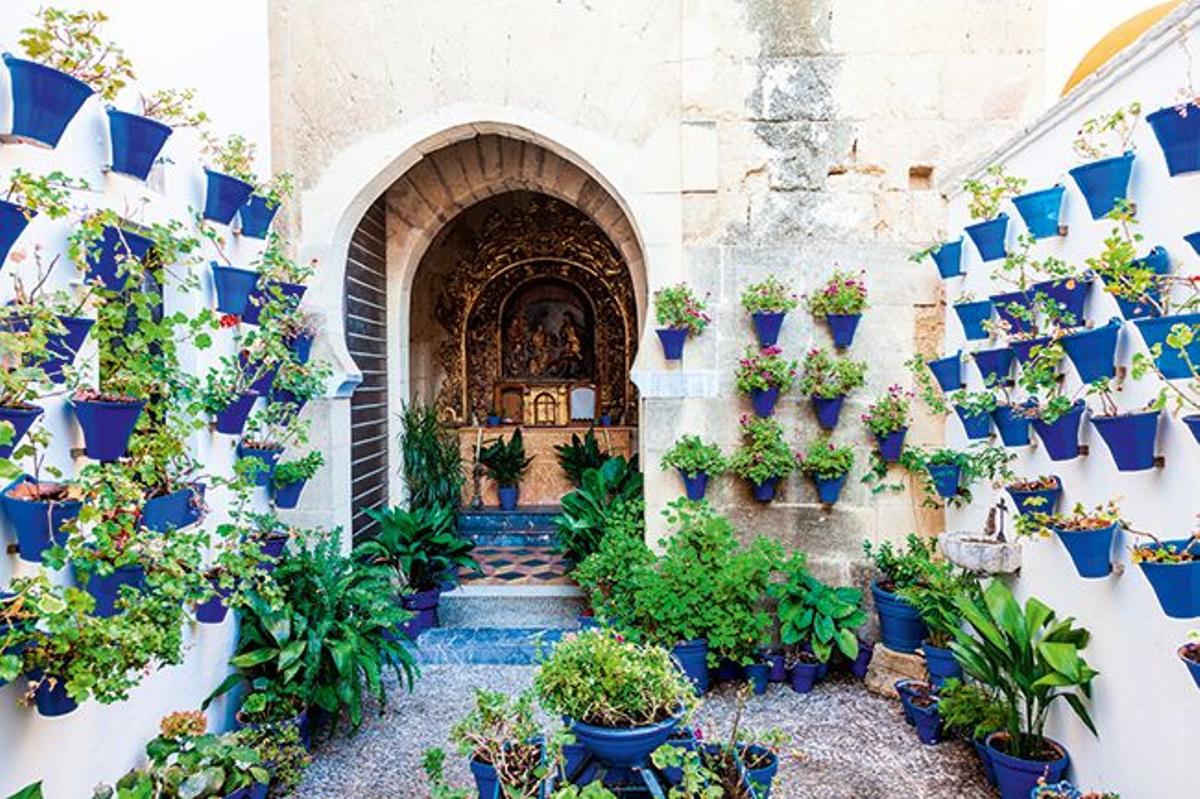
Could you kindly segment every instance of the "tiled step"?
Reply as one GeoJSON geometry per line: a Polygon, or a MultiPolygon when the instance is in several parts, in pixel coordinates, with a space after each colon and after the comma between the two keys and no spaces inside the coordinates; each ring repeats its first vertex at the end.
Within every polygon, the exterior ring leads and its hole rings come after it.
{"type": "Polygon", "coordinates": [[[435,628],[422,634],[417,642],[416,657],[421,664],[531,665],[537,662],[539,652],[545,652],[560,638],[564,631],[560,629],[520,628],[435,628]]]}
{"type": "Polygon", "coordinates": [[[556,506],[523,507],[510,512],[493,508],[477,511],[463,510],[459,516],[459,529],[462,534],[472,539],[480,546],[553,546],[557,540],[554,519],[561,509],[556,506]]]}
{"type": "Polygon", "coordinates": [[[494,628],[505,629],[571,629],[577,627],[577,618],[583,607],[582,592],[575,585],[541,585],[535,586],[483,585],[468,584],[441,596],[439,611],[441,627],[452,629],[494,628]]]}

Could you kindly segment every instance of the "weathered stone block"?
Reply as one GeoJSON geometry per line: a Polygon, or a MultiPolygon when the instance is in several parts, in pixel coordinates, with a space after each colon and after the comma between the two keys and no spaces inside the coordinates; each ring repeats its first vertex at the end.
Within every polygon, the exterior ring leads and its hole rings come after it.
{"type": "Polygon", "coordinates": [[[873,655],[864,684],[870,692],[889,697],[899,698],[893,684],[902,679],[928,680],[928,676],[923,655],[902,653],[889,649],[881,643],[876,643],[873,655]]]}

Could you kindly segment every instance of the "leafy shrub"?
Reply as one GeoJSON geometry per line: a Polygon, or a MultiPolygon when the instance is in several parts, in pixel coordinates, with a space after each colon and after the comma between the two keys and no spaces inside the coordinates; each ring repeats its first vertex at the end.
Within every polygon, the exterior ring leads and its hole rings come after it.
{"type": "Polygon", "coordinates": [[[609,456],[607,452],[601,450],[593,428],[589,428],[583,438],[572,432],[571,442],[555,446],[558,462],[573,484],[577,486],[581,485],[583,472],[590,468],[599,468],[609,456]]]}
{"type": "Polygon", "coordinates": [[[764,281],[748,286],[741,295],[741,303],[748,313],[779,313],[791,311],[798,306],[799,300],[790,285],[780,282],[772,274],[764,281]]]}
{"type": "Polygon", "coordinates": [[[720,475],[726,469],[726,461],[717,444],[707,442],[693,434],[686,434],[677,440],[674,444],[662,457],[661,464],[664,469],[674,468],[693,478],[702,472],[712,476],[720,475]]]}
{"type": "Polygon", "coordinates": [[[624,514],[644,512],[642,500],[643,477],[636,465],[636,456],[631,462],[620,456],[614,456],[605,461],[600,468],[587,469],[582,474],[580,487],[562,497],[560,514],[555,517],[560,549],[572,562],[580,563],[597,549],[611,521],[624,514]]]}
{"type": "Polygon", "coordinates": [[[379,528],[373,537],[358,544],[352,556],[358,560],[391,568],[400,578],[408,592],[419,592],[435,589],[450,574],[456,573],[458,569],[478,569],[476,562],[469,554],[474,547],[473,541],[459,535],[455,528],[455,513],[448,507],[416,507],[411,510],[396,506],[384,510],[366,509],[368,515],[379,522],[379,528]]]}
{"type": "Polygon", "coordinates": [[[700,334],[712,320],[706,312],[706,301],[697,298],[690,287],[685,282],[658,290],[654,294],[656,320],[659,325],[670,328],[687,329],[690,334],[700,334]]]}
{"type": "Polygon", "coordinates": [[[729,460],[730,471],[754,483],[761,484],[772,478],[786,478],[797,467],[793,453],[785,441],[782,427],[776,419],[743,416],[741,420],[742,442],[729,460]]]}
{"type": "Polygon", "coordinates": [[[879,584],[885,591],[893,592],[921,583],[937,550],[937,539],[924,539],[911,532],[907,537],[904,549],[897,551],[891,542],[886,541],[876,546],[865,540],[863,546],[865,555],[872,560],[880,575],[879,584]]]}
{"type": "Polygon", "coordinates": [[[862,361],[856,361],[844,356],[832,356],[823,349],[815,348],[807,353],[803,361],[801,375],[797,388],[800,393],[826,399],[846,396],[855,389],[864,385],[868,365],[862,361]]]}
{"type": "Polygon", "coordinates": [[[863,278],[864,272],[854,273],[840,270],[834,272],[821,290],[807,297],[807,305],[812,315],[823,316],[831,314],[848,315],[861,314],[867,307],[867,287],[863,278]]]}
{"type": "Polygon", "coordinates": [[[521,477],[532,461],[532,457],[526,458],[521,429],[517,428],[513,432],[511,437],[507,443],[502,435],[480,448],[478,459],[492,480],[502,487],[510,487],[518,485],[521,477]]]}
{"type": "Polygon", "coordinates": [[[825,436],[812,443],[805,454],[799,458],[799,468],[805,474],[815,479],[835,479],[849,472],[854,465],[854,452],[849,446],[837,447],[825,436]]]}
{"type": "Polygon", "coordinates": [[[772,345],[760,348],[748,346],[739,363],[735,375],[735,386],[740,393],[748,395],[754,390],[765,390],[777,387],[782,393],[790,389],[796,376],[797,362],[783,357],[781,348],[772,345]]]}
{"type": "Polygon", "coordinates": [[[982,740],[991,733],[1004,728],[1006,721],[1006,709],[993,690],[977,682],[963,682],[953,677],[945,681],[939,692],[939,713],[947,728],[958,732],[974,740],[982,740]]]}
{"type": "Polygon", "coordinates": [[[771,585],[771,594],[778,602],[777,610],[780,622],[780,640],[786,647],[808,644],[818,661],[827,662],[835,649],[851,660],[857,657],[859,648],[857,631],[867,619],[861,590],[853,587],[832,587],[817,579],[807,568],[804,553],[794,553],[783,568],[785,582],[771,585]]]}
{"type": "Polygon", "coordinates": [[[893,384],[871,404],[863,415],[862,420],[869,430],[876,435],[884,436],[908,427],[913,393],[897,384],[893,384]]]}
{"type": "Polygon", "coordinates": [[[410,504],[414,507],[446,506],[456,509],[461,502],[462,487],[465,480],[458,436],[442,427],[433,407],[420,404],[406,404],[401,414],[401,445],[403,464],[403,474],[410,504]]]}

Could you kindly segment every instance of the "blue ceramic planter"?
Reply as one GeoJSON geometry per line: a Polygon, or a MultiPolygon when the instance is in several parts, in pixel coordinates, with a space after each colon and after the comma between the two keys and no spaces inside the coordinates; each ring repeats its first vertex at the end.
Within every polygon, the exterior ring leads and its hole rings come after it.
{"type": "Polygon", "coordinates": [[[296,361],[299,365],[304,365],[309,362],[314,338],[312,332],[304,332],[293,337],[286,342],[296,361]]]}
{"type": "Polygon", "coordinates": [[[226,266],[213,262],[211,265],[214,289],[216,294],[216,308],[220,313],[238,316],[244,313],[246,306],[258,280],[258,272],[226,266]]]}
{"type": "Polygon", "coordinates": [[[305,480],[301,480],[291,482],[281,486],[273,483],[274,491],[274,502],[277,508],[286,509],[294,509],[297,505],[303,489],[307,481],[305,480]]]}
{"type": "Polygon", "coordinates": [[[962,679],[963,673],[962,668],[954,656],[952,650],[935,646],[925,641],[922,645],[928,672],[930,676],[930,680],[934,687],[939,688],[949,679],[962,679]]]}
{"type": "Polygon", "coordinates": [[[962,361],[961,352],[939,359],[928,361],[927,365],[942,391],[949,393],[962,388],[964,384],[962,379],[961,370],[962,361]]]}
{"type": "Polygon", "coordinates": [[[142,507],[141,526],[153,531],[164,532],[181,528],[193,522],[192,498],[198,490],[189,487],[177,490],[169,494],[158,496],[146,501],[142,507]]]}
{"type": "Polygon", "coordinates": [[[118,613],[116,604],[121,594],[121,586],[129,586],[140,591],[145,585],[145,572],[140,564],[130,564],[116,569],[110,574],[104,576],[97,573],[86,575],[73,568],[74,578],[76,585],[82,587],[93,597],[95,604],[93,615],[104,618],[112,617],[118,613]]]}
{"type": "Polygon", "coordinates": [[[0,200],[0,265],[2,267],[12,247],[23,232],[36,213],[28,211],[22,206],[5,201],[0,200]]]}
{"type": "Polygon", "coordinates": [[[0,445],[0,458],[9,458],[31,426],[44,411],[40,406],[30,405],[25,407],[0,407],[0,421],[8,422],[13,428],[13,434],[9,443],[0,445]]]}
{"type": "Polygon", "coordinates": [[[876,434],[875,436],[880,455],[885,463],[894,463],[899,461],[908,427],[904,427],[885,435],[876,434]]]}
{"type": "Polygon", "coordinates": [[[1114,524],[1102,529],[1082,531],[1070,531],[1051,527],[1067,550],[1080,577],[1087,579],[1096,579],[1106,577],[1112,572],[1112,551],[1118,528],[1118,524],[1114,524]]]}
{"type": "Polygon", "coordinates": [[[90,248],[86,256],[87,264],[86,279],[90,282],[98,279],[106,289],[116,292],[123,291],[128,281],[128,270],[122,266],[127,260],[143,261],[153,245],[152,240],[127,230],[121,230],[107,225],[97,246],[90,248]]]}
{"type": "Polygon", "coordinates": [[[678,471],[684,483],[687,499],[697,501],[704,498],[706,493],[709,476],[706,472],[698,472],[695,476],[690,476],[686,471],[679,469],[678,471]]]}
{"type": "Polygon", "coordinates": [[[910,725],[915,725],[915,716],[910,700],[915,693],[913,684],[924,685],[922,681],[907,679],[902,679],[894,682],[894,687],[901,701],[905,722],[910,725]]]}
{"type": "Polygon", "coordinates": [[[1189,244],[1197,255],[1200,255],[1200,231],[1197,231],[1183,236],[1184,240],[1189,244]]]}
{"type": "Polygon", "coordinates": [[[830,479],[820,478],[813,478],[820,502],[829,505],[835,504],[838,500],[841,492],[847,480],[848,474],[843,474],[838,477],[830,479]]]}
{"type": "Polygon", "coordinates": [[[811,401],[818,423],[823,429],[831,430],[836,428],[845,399],[844,395],[828,398],[812,396],[811,401]]]}
{"type": "Polygon", "coordinates": [[[913,705],[914,724],[920,742],[925,745],[937,745],[941,740],[942,722],[939,711],[938,703],[936,701],[928,706],[913,705]]]}
{"type": "Polygon", "coordinates": [[[1082,325],[1086,319],[1085,310],[1087,295],[1092,281],[1088,279],[1072,278],[1045,281],[1034,285],[1033,291],[1044,295],[1056,304],[1059,309],[1069,315],[1062,323],[1066,326],[1075,326],[1082,325]]]}
{"type": "MultiPolygon", "coordinates": [[[[10,531],[16,535],[20,560],[40,564],[44,551],[55,544],[65,544],[66,536],[62,531],[63,524],[79,515],[83,503],[77,500],[68,500],[53,502],[27,500],[14,498],[8,494],[20,481],[13,481],[0,496],[0,505],[3,509],[10,531]]],[[[32,478],[22,478],[27,481],[32,482],[32,478]]]]}
{"type": "Polygon", "coordinates": [[[972,744],[982,765],[989,784],[995,787],[997,783],[993,767],[991,761],[989,751],[982,739],[972,739],[972,744]]]}
{"type": "Polygon", "coordinates": [[[77,419],[83,432],[86,456],[102,462],[114,461],[126,455],[130,438],[145,406],[145,401],[116,402],[87,400],[74,400],[72,404],[77,419]]]}
{"type": "Polygon", "coordinates": [[[1182,420],[1187,426],[1198,443],[1200,443],[1200,414],[1194,414],[1182,417],[1182,420]]]}
{"type": "Polygon", "coordinates": [[[506,511],[511,511],[516,509],[519,501],[519,486],[499,486],[497,490],[500,508],[506,511]]]}
{"type": "MultiPolygon", "coordinates": [[[[268,395],[268,399],[271,404],[283,406],[290,406],[289,410],[293,415],[299,413],[307,403],[307,399],[299,396],[289,390],[276,387],[272,387],[268,395]]],[[[496,425],[501,424],[497,420],[496,425]]]]}
{"type": "Polygon", "coordinates": [[[965,338],[969,340],[983,340],[988,338],[988,333],[983,324],[990,318],[993,306],[991,300],[982,300],[968,303],[957,304],[953,307],[961,322],[965,338]]]}
{"type": "Polygon", "coordinates": [[[248,416],[260,394],[253,389],[242,394],[215,416],[215,428],[217,432],[228,435],[242,435],[248,416]]]}
{"type": "Polygon", "coordinates": [[[769,502],[775,499],[779,477],[768,478],[768,479],[761,483],[752,483],[753,495],[755,500],[761,502],[769,502]]]}
{"type": "Polygon", "coordinates": [[[770,387],[766,389],[753,388],[750,393],[753,410],[756,416],[765,418],[772,415],[779,395],[779,387],[770,387]]]}
{"type": "Polygon", "coordinates": [[[34,702],[39,714],[44,717],[59,717],[70,713],[77,709],[78,705],[68,694],[65,681],[61,679],[54,679],[52,686],[50,680],[42,681],[44,674],[39,670],[32,670],[27,675],[28,679],[35,682],[40,681],[34,693],[34,702]]]}
{"type": "Polygon", "coordinates": [[[692,683],[698,696],[708,691],[709,679],[707,660],[708,644],[707,639],[696,639],[677,644],[672,650],[672,654],[681,671],[692,683]]]}
{"type": "Polygon", "coordinates": [[[277,305],[282,304],[289,308],[294,308],[298,307],[306,291],[306,285],[269,281],[265,286],[260,284],[251,295],[242,317],[244,323],[255,325],[259,324],[259,317],[266,306],[270,303],[277,305]]]}
{"type": "Polygon", "coordinates": [[[1006,242],[1008,226],[1008,215],[1002,212],[996,218],[978,223],[965,227],[965,231],[974,243],[983,261],[988,262],[1004,258],[1006,254],[1006,242]]]}
{"type": "Polygon", "coordinates": [[[48,378],[57,385],[65,382],[64,368],[74,363],[75,357],[85,341],[94,323],[92,319],[76,317],[58,317],[65,329],[65,333],[47,335],[46,351],[49,357],[39,364],[48,378]]]}
{"type": "Polygon", "coordinates": [[[768,680],[772,683],[782,683],[787,681],[788,677],[786,665],[786,656],[781,652],[771,652],[766,656],[769,665],[768,674],[768,680]]]}
{"type": "Polygon", "coordinates": [[[954,408],[968,439],[973,440],[987,439],[990,435],[992,421],[990,412],[968,413],[961,406],[955,405],[954,408]]]}
{"type": "MultiPolygon", "coordinates": [[[[1158,284],[1151,284],[1145,292],[1144,296],[1129,298],[1113,294],[1123,318],[1129,320],[1159,316],[1159,312],[1155,304],[1160,301],[1161,293],[1158,284]]],[[[1169,275],[1171,266],[1169,254],[1166,249],[1159,245],[1152,248],[1147,255],[1134,261],[1134,267],[1147,270],[1154,275],[1169,275]]]]}
{"type": "Polygon", "coordinates": [[[229,175],[206,168],[205,170],[207,184],[203,214],[204,219],[228,225],[232,222],[234,216],[250,197],[254,187],[249,183],[229,175]]]}
{"type": "Polygon", "coordinates": [[[401,595],[401,603],[404,608],[414,614],[414,625],[409,629],[416,634],[438,627],[440,623],[438,615],[438,610],[440,602],[440,592],[437,588],[401,595]]]}
{"type": "Polygon", "coordinates": [[[111,168],[113,172],[127,175],[145,181],[172,132],[171,127],[153,119],[109,108],[108,112],[112,157],[111,168]]]}
{"type": "Polygon", "coordinates": [[[1086,200],[1091,215],[1094,220],[1103,219],[1116,205],[1118,201],[1126,199],[1132,167],[1135,156],[1133,152],[1127,152],[1122,155],[1102,159],[1084,164],[1068,171],[1086,200]]]}
{"type": "MultiPolygon", "coordinates": [[[[1169,316],[1140,319],[1134,321],[1148,349],[1161,344],[1161,352],[1154,360],[1164,377],[1168,379],[1186,379],[1192,376],[1189,366],[1179,351],[1167,344],[1166,340],[1173,326],[1180,324],[1191,326],[1195,333],[1196,326],[1200,326],[1200,312],[1169,316]]],[[[1193,364],[1200,365],[1200,335],[1196,335],[1185,351],[1193,364]]]]}
{"type": "Polygon", "coordinates": [[[861,314],[827,314],[826,319],[830,328],[834,345],[837,349],[843,349],[851,347],[861,314]]]}
{"type": "Polygon", "coordinates": [[[860,638],[858,642],[859,646],[858,654],[850,664],[850,670],[852,675],[858,679],[865,679],[873,656],[874,644],[860,638]]]}
{"type": "Polygon", "coordinates": [[[1106,325],[1090,330],[1084,330],[1063,336],[1060,342],[1067,356],[1073,364],[1083,383],[1090,383],[1104,378],[1113,379],[1116,375],[1115,357],[1120,333],[1124,323],[1119,319],[1113,318],[1106,325]]]}
{"type": "Polygon", "coordinates": [[[749,746],[741,757],[746,764],[745,773],[746,781],[751,787],[754,799],[770,799],[771,786],[778,770],[778,756],[766,748],[759,746],[749,746]],[[758,762],[765,759],[769,764],[753,768],[749,767],[749,762],[758,762]]]}
{"type": "Polygon", "coordinates": [[[11,138],[53,148],[57,145],[70,122],[93,92],[87,84],[67,74],[35,62],[17,58],[4,52],[3,59],[10,73],[12,97],[12,121],[11,138]]]}
{"type": "Polygon", "coordinates": [[[210,586],[214,593],[208,600],[195,606],[195,616],[198,622],[205,624],[221,624],[226,617],[228,609],[226,602],[233,589],[222,588],[215,579],[209,578],[210,586]]]}
{"type": "Polygon", "coordinates": [[[767,691],[769,671],[770,666],[766,663],[753,663],[745,667],[745,673],[747,682],[749,682],[755,695],[764,695],[767,691]]]}
{"type": "Polygon", "coordinates": [[[931,464],[926,467],[936,492],[942,499],[950,499],[957,496],[961,479],[961,467],[956,464],[931,464]]]}
{"type": "Polygon", "coordinates": [[[794,692],[802,694],[811,693],[818,679],[820,664],[815,662],[797,662],[791,668],[791,686],[794,692]]]}
{"type": "Polygon", "coordinates": [[[726,657],[721,657],[718,663],[716,678],[719,682],[741,681],[745,678],[744,667],[740,663],[726,657]]]}
{"type": "Polygon", "coordinates": [[[1038,337],[1029,339],[1011,340],[1009,346],[1013,352],[1016,362],[1023,366],[1033,360],[1050,341],[1050,337],[1038,337]]]}
{"type": "Polygon", "coordinates": [[[1031,424],[1045,448],[1047,456],[1052,460],[1057,461],[1071,460],[1079,456],[1079,431],[1085,407],[1081,399],[1075,403],[1071,410],[1052,423],[1048,423],[1035,416],[1031,420],[1031,424]]]}
{"type": "Polygon", "coordinates": [[[596,726],[574,721],[571,730],[577,741],[585,747],[596,759],[609,768],[633,768],[644,764],[651,753],[666,742],[679,724],[680,718],[676,716],[651,725],[631,728],[613,728],[596,726]]]}
{"type": "Polygon", "coordinates": [[[1009,381],[1011,371],[1015,353],[1008,347],[976,351],[972,354],[986,386],[1001,385],[1009,381]]]}
{"type": "Polygon", "coordinates": [[[1061,780],[1069,764],[1069,759],[1065,749],[1055,742],[1047,740],[1062,753],[1062,757],[1052,761],[1031,761],[1013,757],[998,749],[998,742],[1005,739],[1005,735],[1001,733],[994,733],[986,739],[986,747],[999,790],[1001,799],[1029,799],[1040,778],[1045,778],[1046,783],[1055,783],[1061,780]]]}
{"type": "Polygon", "coordinates": [[[1017,447],[1028,446],[1030,442],[1030,419],[1024,413],[1020,406],[998,405],[990,414],[1003,443],[1005,447],[1017,447]]]}
{"type": "Polygon", "coordinates": [[[961,262],[963,240],[961,236],[953,241],[944,243],[930,254],[942,279],[947,279],[962,275],[961,262]]]}
{"type": "Polygon", "coordinates": [[[1048,238],[1060,235],[1059,215],[1065,187],[1060,184],[1049,188],[1028,193],[1014,197],[1012,201],[1031,235],[1036,239],[1048,238]]]}
{"type": "Polygon", "coordinates": [[[881,589],[877,582],[872,582],[871,589],[879,619],[882,643],[890,650],[912,654],[928,636],[929,632],[916,609],[897,595],[881,589]]]}
{"type": "Polygon", "coordinates": [[[472,758],[469,762],[469,767],[475,782],[479,799],[495,799],[499,794],[497,771],[493,765],[480,762],[472,758]]]}
{"type": "Polygon", "coordinates": [[[1173,176],[1200,171],[1200,107],[1193,103],[1188,103],[1182,114],[1177,106],[1168,106],[1151,113],[1146,117],[1164,154],[1169,174],[1173,176]]]}
{"type": "Polygon", "coordinates": [[[1013,334],[1029,334],[1035,332],[1035,328],[1032,318],[1027,319],[1015,314],[1013,309],[1023,309],[1030,312],[1033,306],[1033,296],[1030,292],[1018,291],[991,295],[990,300],[998,318],[1008,326],[1008,331],[1013,334]]]}
{"type": "Polygon", "coordinates": [[[1200,688],[1200,662],[1188,658],[1186,652],[1186,647],[1181,647],[1178,653],[1180,659],[1188,670],[1198,688],[1200,688]]]}
{"type": "Polygon", "coordinates": [[[239,364],[243,372],[244,377],[248,379],[253,378],[248,389],[261,395],[268,395],[279,369],[278,363],[262,370],[263,359],[250,359],[244,350],[238,354],[239,364]]]}
{"type": "Polygon", "coordinates": [[[674,328],[660,328],[656,331],[661,343],[665,359],[669,361],[681,360],[683,356],[684,345],[687,339],[689,331],[685,328],[680,329],[674,328]]]}
{"type": "Polygon", "coordinates": [[[266,198],[256,194],[251,196],[238,212],[241,225],[241,234],[249,238],[261,240],[266,238],[273,220],[281,205],[272,203],[266,198]]]}
{"type": "Polygon", "coordinates": [[[1013,501],[1016,513],[1020,514],[1033,513],[1055,514],[1062,492],[1061,480],[1055,478],[1058,482],[1055,488],[1049,489],[1027,490],[1009,487],[1006,489],[1013,501]]]}
{"type": "Polygon", "coordinates": [[[239,443],[236,450],[238,459],[250,459],[258,461],[260,465],[254,476],[254,484],[258,486],[266,486],[270,480],[279,457],[282,452],[282,448],[275,448],[263,449],[247,447],[239,443]]]}
{"type": "Polygon", "coordinates": [[[1138,471],[1154,468],[1157,432],[1161,411],[1125,414],[1114,416],[1091,416],[1090,420],[1107,446],[1118,470],[1123,472],[1138,471]]]}
{"type": "Polygon", "coordinates": [[[752,318],[757,338],[761,347],[773,346],[777,343],[786,314],[782,312],[756,312],[752,314],[752,318]]]}
{"type": "MultiPolygon", "coordinates": [[[[1143,561],[1137,564],[1150,583],[1163,611],[1168,617],[1180,619],[1191,619],[1200,617],[1200,561],[1195,561],[1171,564],[1163,563],[1152,563],[1143,561]]],[[[1190,543],[1185,538],[1147,545],[1146,548],[1153,550],[1163,546],[1169,546],[1180,552],[1190,543]]]]}

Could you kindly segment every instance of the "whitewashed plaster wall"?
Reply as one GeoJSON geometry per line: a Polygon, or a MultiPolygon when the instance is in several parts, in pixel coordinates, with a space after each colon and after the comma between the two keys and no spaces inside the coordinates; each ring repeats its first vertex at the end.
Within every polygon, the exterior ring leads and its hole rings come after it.
{"type": "MultiPolygon", "coordinates": [[[[1013,584],[1019,596],[1037,596],[1094,633],[1085,657],[1099,672],[1091,708],[1100,735],[1096,739],[1062,707],[1054,711],[1049,733],[1070,748],[1077,783],[1084,787],[1117,791],[1123,796],[1180,799],[1195,796],[1194,761],[1200,696],[1175,652],[1200,621],[1169,620],[1162,612],[1147,580],[1128,559],[1133,537],[1125,533],[1116,558],[1125,571],[1097,581],[1079,578],[1065,549],[1054,539],[1023,541],[1023,568],[1013,584]]],[[[1113,225],[1105,220],[1093,221],[1067,170],[1081,162],[1070,146],[1082,121],[1138,100],[1147,113],[1178,101],[1177,90],[1188,84],[1188,62],[1173,24],[1196,25],[1200,12],[1192,2],[1106,70],[1086,82],[1018,137],[979,164],[1003,163],[1010,173],[1029,178],[1029,191],[1062,182],[1067,186],[1061,220],[1070,230],[1065,237],[1040,241],[1036,257],[1053,254],[1077,265],[1098,254],[1113,225]]],[[[1116,498],[1131,525],[1167,539],[1185,537],[1195,529],[1200,448],[1183,423],[1171,416],[1161,421],[1157,452],[1165,458],[1165,468],[1133,473],[1118,473],[1104,443],[1086,420],[1080,430],[1090,453],[1070,462],[1051,462],[1040,447],[1018,448],[1014,470],[1020,475],[1058,474],[1065,488],[1059,510],[1067,511],[1077,502],[1089,507],[1116,498]]],[[[1136,202],[1143,253],[1160,244],[1170,253],[1174,275],[1200,274],[1200,259],[1181,237],[1197,229],[1200,176],[1168,177],[1163,154],[1144,121],[1135,135],[1136,154],[1129,195],[1136,202]]],[[[948,281],[948,298],[967,290],[979,298],[999,291],[969,240],[964,246],[965,277],[948,281]]],[[[947,514],[947,529],[979,529],[1000,493],[980,489],[973,506],[947,514]]],[[[1127,380],[1117,397],[1123,409],[1139,409],[1158,392],[1160,385],[1153,377],[1140,381],[1127,380]]],[[[1097,326],[1119,314],[1115,300],[1097,285],[1091,288],[1086,314],[1097,326]]],[[[947,309],[945,353],[993,346],[985,342],[966,343],[953,309],[947,309]]],[[[1128,367],[1132,355],[1145,349],[1141,336],[1128,322],[1121,332],[1117,363],[1128,367]]],[[[949,225],[952,239],[968,221],[965,196],[956,192],[951,199],[949,225]]],[[[961,426],[953,419],[947,423],[947,442],[959,448],[966,443],[961,426]]],[[[1073,394],[1081,385],[1074,368],[1066,367],[1065,390],[1073,394]]],[[[963,368],[972,389],[981,388],[978,371],[971,364],[963,368]]],[[[1015,210],[1010,207],[1010,241],[1023,227],[1015,210]]],[[[1185,38],[1194,53],[1200,46],[1200,36],[1191,28],[1185,38]]]]}
{"type": "MultiPolygon", "coordinates": [[[[185,632],[186,660],[182,665],[149,674],[127,701],[107,706],[88,701],[66,716],[48,719],[17,703],[21,680],[0,689],[0,796],[7,796],[31,781],[43,780],[47,799],[76,799],[89,796],[96,783],[114,780],[143,761],[145,743],[156,734],[159,718],[173,710],[194,709],[225,676],[237,628],[231,614],[222,625],[190,625],[185,632]]],[[[215,0],[200,6],[142,0],[109,0],[88,5],[111,14],[110,34],[134,60],[139,79],[115,104],[121,109],[136,110],[137,90],[195,87],[218,132],[244,132],[260,145],[259,173],[269,170],[266,0],[215,0]]],[[[87,101],[55,150],[23,144],[0,144],[0,185],[16,167],[39,174],[56,170],[87,180],[94,191],[77,193],[72,203],[80,207],[109,207],[142,222],[188,221],[203,204],[204,178],[196,133],[176,130],[164,149],[165,163],[156,167],[147,184],[102,170],[108,162],[108,126],[102,103],[95,96],[87,101]]],[[[0,303],[12,297],[12,275],[32,276],[34,244],[43,246],[46,260],[61,255],[52,284],[79,286],[78,272],[65,256],[71,221],[38,217],[29,226],[13,249],[28,256],[20,264],[11,254],[0,275],[0,303]]],[[[85,462],[73,461],[68,450],[83,443],[72,415],[61,395],[43,401],[43,421],[54,437],[48,460],[69,475],[85,462]]],[[[32,23],[38,0],[8,0],[0,17],[0,48],[18,54],[19,29],[32,23]]],[[[231,437],[201,432],[193,442],[198,459],[210,473],[228,473],[234,459],[231,437]]],[[[214,303],[207,264],[212,252],[206,250],[201,293],[168,292],[168,309],[210,306],[214,303]]],[[[231,349],[231,339],[218,337],[217,347],[204,353],[183,349],[184,367],[200,371],[231,349]]],[[[244,265],[255,257],[261,244],[237,238],[228,251],[235,264],[244,265]]],[[[7,70],[0,70],[0,132],[9,130],[11,109],[7,70]]],[[[33,567],[12,555],[0,554],[0,586],[12,575],[29,573],[33,567]]],[[[223,493],[210,492],[210,525],[223,520],[223,493]]],[[[214,705],[211,715],[213,726],[224,726],[228,709],[224,702],[214,705]]],[[[94,345],[87,345],[79,359],[94,359],[94,345]]]]}

